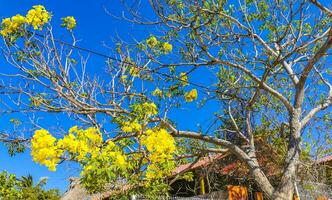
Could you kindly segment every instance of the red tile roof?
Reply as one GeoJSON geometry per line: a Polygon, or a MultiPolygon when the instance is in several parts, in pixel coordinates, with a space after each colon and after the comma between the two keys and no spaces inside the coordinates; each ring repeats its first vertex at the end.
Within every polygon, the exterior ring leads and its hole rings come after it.
{"type": "Polygon", "coordinates": [[[231,172],[237,168],[238,164],[237,162],[233,162],[233,163],[226,165],[225,167],[220,170],[220,173],[223,175],[227,175],[231,173],[231,172]]]}
{"type": "Polygon", "coordinates": [[[326,156],[317,160],[317,163],[320,164],[332,161],[332,155],[328,156],[326,156]]]}
{"type": "MultiPolygon", "coordinates": [[[[197,162],[185,164],[179,166],[173,170],[172,175],[172,176],[189,171],[204,168],[208,166],[216,161],[223,159],[231,154],[228,153],[224,154],[219,153],[219,154],[210,155],[202,158],[197,161],[197,162]]],[[[258,161],[260,164],[266,167],[267,175],[269,176],[273,176],[279,173],[280,173],[280,169],[279,169],[271,163],[265,158],[260,158],[258,161]]],[[[234,161],[222,167],[219,171],[219,173],[223,175],[227,175],[237,170],[242,166],[240,162],[241,161],[234,161]]],[[[241,171],[237,171],[237,175],[241,175],[248,173],[248,171],[239,169],[241,171]]]]}
{"type": "Polygon", "coordinates": [[[177,174],[192,170],[200,168],[206,167],[212,163],[217,160],[219,160],[228,156],[230,154],[223,154],[219,153],[221,154],[208,155],[210,156],[203,157],[203,158],[198,160],[197,162],[185,164],[181,165],[174,169],[172,173],[173,175],[177,175],[177,174]]]}

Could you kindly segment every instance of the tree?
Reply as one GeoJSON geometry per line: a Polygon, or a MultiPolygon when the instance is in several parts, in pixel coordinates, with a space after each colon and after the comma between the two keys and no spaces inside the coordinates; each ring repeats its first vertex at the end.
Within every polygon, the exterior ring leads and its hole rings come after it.
{"type": "Polygon", "coordinates": [[[6,173],[5,171],[0,174],[0,180],[1,184],[0,189],[0,196],[2,199],[15,200],[20,200],[18,199],[27,200],[34,200],[38,199],[43,200],[56,200],[60,199],[60,195],[58,190],[55,189],[45,190],[43,188],[47,181],[47,178],[44,178],[39,181],[35,186],[33,183],[33,177],[30,175],[21,177],[22,180],[17,179],[15,175],[6,173]]]}
{"type": "Polygon", "coordinates": [[[165,28],[161,36],[151,35],[134,46],[119,42],[113,56],[104,55],[79,47],[73,33],[76,23],[73,17],[64,17],[62,26],[68,30],[72,38],[71,44],[56,40],[53,35],[48,11],[42,6],[36,6],[25,16],[19,15],[3,20],[1,33],[5,38],[4,55],[8,62],[17,69],[17,73],[8,76],[21,78],[27,89],[9,83],[5,87],[21,110],[29,109],[35,112],[56,113],[67,113],[69,118],[77,120],[81,127],[72,127],[63,138],[57,138],[44,129],[37,130],[32,139],[32,155],[35,161],[47,166],[53,171],[62,160],[75,160],[83,166],[83,182],[90,191],[98,191],[114,180],[124,179],[128,190],[156,194],[167,189],[164,177],[170,174],[176,163],[184,162],[182,154],[203,155],[204,153],[228,150],[247,165],[253,178],[263,191],[272,199],[292,199],[301,155],[307,136],[325,132],[324,141],[319,140],[322,146],[330,144],[332,91],[331,72],[328,67],[331,62],[330,51],[332,44],[332,10],[316,1],[257,1],[249,0],[234,2],[218,0],[195,1],[177,0],[151,1],[150,5],[157,17],[157,21],[148,21],[131,6],[125,19],[134,23],[165,28]],[[263,134],[269,143],[287,143],[284,157],[282,177],[278,183],[271,183],[257,161],[255,139],[263,134]],[[176,125],[182,121],[173,121],[168,115],[198,100],[200,108],[216,108],[211,125],[204,130],[179,130],[176,125]],[[107,61],[107,77],[102,81],[102,75],[87,74],[87,61],[77,50],[105,57],[107,61]],[[197,79],[194,74],[203,74],[197,79]]]}

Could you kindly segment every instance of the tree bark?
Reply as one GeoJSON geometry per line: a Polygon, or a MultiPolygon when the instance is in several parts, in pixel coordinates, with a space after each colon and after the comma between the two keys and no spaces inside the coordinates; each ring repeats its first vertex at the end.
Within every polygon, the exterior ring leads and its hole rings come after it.
{"type": "Polygon", "coordinates": [[[296,108],[291,114],[290,112],[290,137],[288,151],[285,160],[286,165],[285,166],[282,178],[276,190],[273,194],[272,199],[277,200],[291,200],[293,199],[294,191],[294,184],[296,180],[297,170],[299,162],[300,146],[300,137],[301,125],[300,120],[301,110],[300,108],[296,108]]]}
{"type": "Polygon", "coordinates": [[[268,198],[273,197],[274,189],[270,182],[264,173],[259,166],[255,158],[255,160],[247,162],[250,168],[251,175],[252,175],[256,183],[268,198]]]}

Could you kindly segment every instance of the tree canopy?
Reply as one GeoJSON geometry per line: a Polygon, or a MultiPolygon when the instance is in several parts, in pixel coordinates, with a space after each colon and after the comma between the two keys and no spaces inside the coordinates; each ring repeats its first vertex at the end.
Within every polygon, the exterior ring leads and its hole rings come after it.
{"type": "Polygon", "coordinates": [[[37,200],[35,199],[44,200],[56,200],[60,199],[60,195],[58,190],[56,189],[44,190],[43,188],[47,181],[47,178],[40,179],[38,183],[34,185],[33,179],[31,175],[23,176],[19,179],[16,176],[5,171],[0,173],[0,195],[1,199],[16,200],[37,200]]]}
{"type": "MultiPolygon", "coordinates": [[[[60,26],[52,24],[50,12],[42,5],[35,6],[24,15],[19,14],[2,20],[1,33],[4,40],[3,55],[15,70],[12,74],[3,74],[5,80],[11,80],[3,84],[4,91],[14,103],[15,110],[55,114],[76,121],[67,132],[60,129],[50,130],[37,122],[32,122],[33,138],[16,138],[11,135],[3,134],[4,142],[12,143],[31,142],[32,159],[54,171],[61,162],[69,160],[79,163],[82,167],[82,183],[91,192],[102,191],[111,182],[120,188],[127,187],[126,193],[142,193],[151,196],[166,192],[169,186],[167,178],[178,164],[194,161],[197,156],[203,156],[211,152],[231,152],[249,168],[252,177],[263,191],[272,199],[292,199],[299,166],[303,157],[311,155],[313,145],[319,146],[319,155],[331,154],[331,108],[332,100],[331,71],[332,12],[329,8],[316,1],[301,0],[271,1],[242,0],[238,1],[214,0],[195,1],[185,0],[150,0],[150,6],[156,16],[150,20],[140,13],[140,3],[124,2],[128,11],[121,19],[157,30],[134,44],[119,40],[111,53],[106,55],[81,47],[75,36],[76,20],[73,16],[64,17],[60,26]],[[283,171],[279,180],[272,182],[256,160],[256,138],[263,138],[266,143],[281,151],[283,171]],[[207,125],[183,131],[180,126],[186,119],[175,119],[174,115],[184,109],[202,115],[211,115],[207,125]],[[87,69],[90,65],[87,54],[105,58],[105,74],[95,74],[87,69]],[[54,37],[53,30],[61,27],[70,42],[60,40],[54,37]]],[[[13,120],[14,126],[21,126],[20,122],[13,120]]]]}

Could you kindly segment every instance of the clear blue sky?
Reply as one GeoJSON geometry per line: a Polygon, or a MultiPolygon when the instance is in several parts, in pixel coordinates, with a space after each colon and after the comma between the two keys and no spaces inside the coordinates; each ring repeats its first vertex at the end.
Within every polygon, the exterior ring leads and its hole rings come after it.
{"type": "MultiPolygon", "coordinates": [[[[73,16],[77,19],[77,27],[75,31],[76,38],[81,40],[79,46],[89,48],[105,54],[109,54],[108,50],[102,45],[104,41],[110,46],[114,45],[111,41],[112,37],[120,36],[124,41],[130,41],[134,38],[140,40],[147,38],[153,32],[150,28],[141,26],[133,26],[132,24],[113,18],[105,13],[104,8],[105,7],[115,14],[121,14],[123,8],[119,0],[96,0],[92,1],[88,0],[83,1],[65,0],[48,0],[44,1],[26,0],[0,0],[0,19],[12,16],[18,13],[24,14],[34,5],[41,4],[45,6],[47,10],[52,12],[53,16],[52,23],[55,28],[56,35],[60,37],[62,29],[55,27],[61,24],[60,17],[73,16]]],[[[67,163],[61,164],[56,172],[51,172],[45,167],[32,162],[29,152],[24,153],[11,158],[9,157],[6,149],[0,145],[0,171],[6,170],[19,176],[32,174],[37,181],[40,177],[49,177],[47,188],[57,187],[63,192],[67,189],[68,183],[67,179],[71,176],[79,176],[79,167],[72,163],[67,163]]],[[[198,122],[205,123],[209,118],[210,114],[217,110],[212,105],[206,108],[204,115],[200,112],[195,113],[195,109],[191,110],[183,110],[172,116],[171,117],[185,122],[180,125],[187,128],[196,126],[198,122]]],[[[104,73],[104,60],[100,58],[92,58],[89,63],[90,70],[101,74],[104,73]]],[[[10,129],[9,119],[16,116],[0,116],[1,126],[1,130],[10,129]]],[[[45,126],[58,126],[53,123],[54,116],[45,116],[45,126]]],[[[74,125],[76,123],[67,119],[60,123],[65,129],[74,125]]],[[[145,9],[141,11],[146,15],[154,18],[149,6],[141,6],[145,9]]],[[[1,57],[0,60],[0,69],[7,73],[7,65],[1,57]]],[[[326,4],[330,0],[325,0],[321,2],[326,4]]],[[[142,2],[147,4],[148,0],[142,0],[142,2]]],[[[196,80],[202,79],[196,75],[196,80]]],[[[22,120],[28,120],[23,117],[22,120]]]]}

